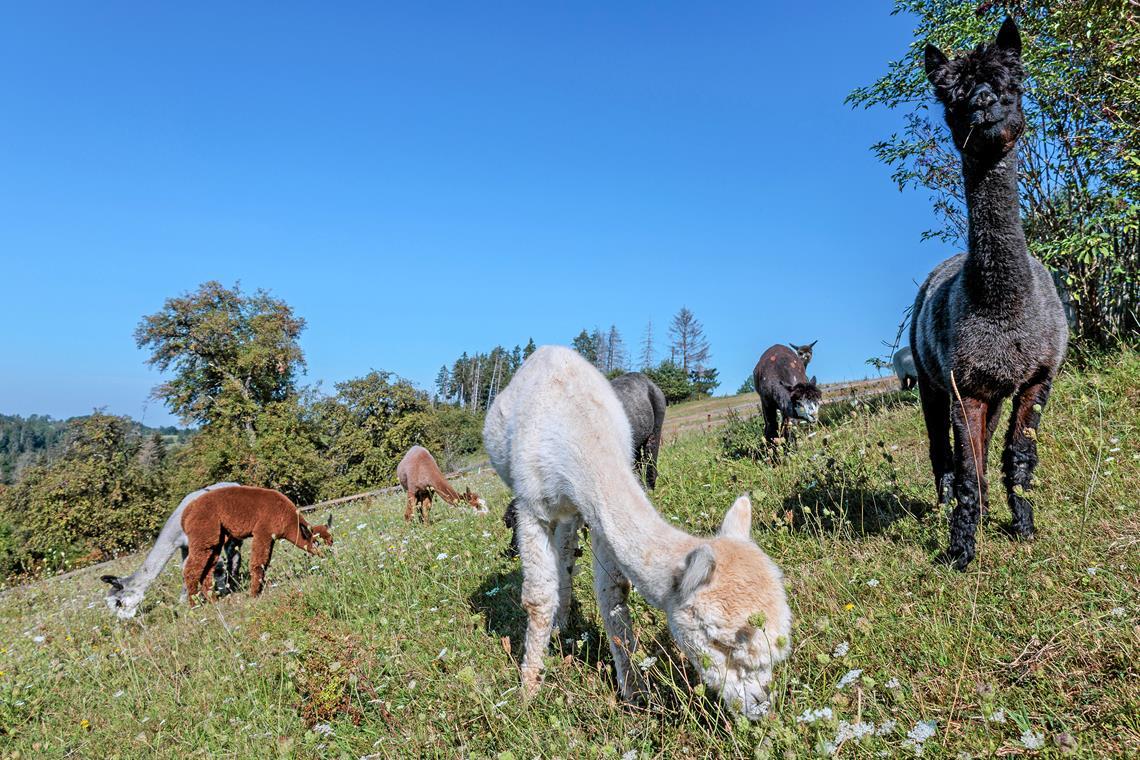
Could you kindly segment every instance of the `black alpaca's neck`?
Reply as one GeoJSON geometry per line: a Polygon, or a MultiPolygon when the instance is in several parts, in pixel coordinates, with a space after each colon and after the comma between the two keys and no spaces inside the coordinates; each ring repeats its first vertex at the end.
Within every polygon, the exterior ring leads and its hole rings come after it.
{"type": "Polygon", "coordinates": [[[963,169],[968,217],[968,254],[963,270],[966,288],[975,306],[988,310],[1004,311],[1017,308],[1030,281],[1030,265],[1020,215],[1016,150],[1012,150],[999,157],[975,158],[963,156],[963,169]]]}

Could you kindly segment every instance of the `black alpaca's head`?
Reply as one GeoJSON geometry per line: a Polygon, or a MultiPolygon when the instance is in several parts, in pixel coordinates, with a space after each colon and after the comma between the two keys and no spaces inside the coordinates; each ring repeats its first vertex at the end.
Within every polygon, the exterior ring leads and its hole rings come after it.
{"type": "Polygon", "coordinates": [[[793,384],[783,383],[790,396],[792,408],[797,419],[809,422],[815,422],[821,405],[822,395],[814,376],[810,380],[793,384]]]}
{"type": "Polygon", "coordinates": [[[1021,103],[1023,71],[1021,60],[1021,41],[1018,29],[1012,18],[1007,18],[1001,27],[994,42],[988,45],[980,45],[974,50],[951,61],[935,46],[928,44],[925,49],[925,68],[927,76],[945,110],[945,118],[957,147],[963,154],[977,157],[1003,155],[1012,149],[1025,127],[1021,103]]]}

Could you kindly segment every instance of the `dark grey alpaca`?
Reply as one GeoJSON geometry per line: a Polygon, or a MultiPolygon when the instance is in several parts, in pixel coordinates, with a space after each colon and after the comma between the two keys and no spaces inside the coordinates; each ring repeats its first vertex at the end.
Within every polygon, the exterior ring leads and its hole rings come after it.
{"type": "Polygon", "coordinates": [[[639,372],[631,372],[612,379],[611,384],[621,402],[632,429],[635,467],[642,476],[648,489],[654,490],[657,478],[657,462],[665,416],[666,400],[662,391],[648,376],[639,372]]]}
{"type": "Polygon", "coordinates": [[[920,288],[914,305],[910,339],[930,446],[930,456],[940,505],[957,499],[950,520],[950,542],[943,559],[963,571],[975,555],[975,537],[980,515],[987,502],[985,466],[988,443],[996,427],[1004,398],[1012,396],[1012,413],[1001,463],[1015,534],[1025,539],[1034,535],[1033,507],[1026,497],[1037,461],[1036,432],[1054,378],[1066,352],[1068,334],[1064,311],[1051,278],[1042,264],[1028,255],[1019,212],[1016,142],[1023,132],[1021,42],[1015,22],[1007,18],[994,41],[951,61],[932,44],[925,49],[925,70],[945,111],[945,118],[962,159],[968,222],[968,251],[939,264],[920,288]],[[954,449],[948,444],[951,424],[954,432],[954,449]]]}
{"type": "MultiPolygon", "coordinates": [[[[657,479],[657,463],[665,417],[666,401],[663,391],[647,376],[639,371],[621,375],[610,382],[620,401],[631,426],[635,470],[642,476],[648,489],[654,490],[657,479]]],[[[512,530],[511,543],[506,556],[518,556],[517,535],[515,531],[515,501],[511,500],[503,517],[504,524],[512,530]]]]}

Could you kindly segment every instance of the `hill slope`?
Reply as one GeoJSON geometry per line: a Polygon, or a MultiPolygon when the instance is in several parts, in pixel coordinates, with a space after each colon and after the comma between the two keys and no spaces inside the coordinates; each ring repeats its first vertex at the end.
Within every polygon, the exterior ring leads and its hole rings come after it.
{"type": "MultiPolygon", "coordinates": [[[[710,699],[693,692],[660,615],[635,596],[632,606],[644,649],[638,657],[654,685],[646,708],[621,707],[615,699],[586,559],[574,585],[581,606],[551,652],[546,690],[529,706],[519,702],[516,673],[523,627],[517,563],[500,556],[508,537],[499,520],[439,506],[433,526],[405,525],[399,493],[337,512],[337,544],[330,557],[316,561],[287,545],[278,547],[264,598],[232,597],[192,611],[178,604],[179,574],[168,567],[139,621],[119,624],[108,616],[95,570],[15,589],[0,598],[0,752],[20,751],[26,757],[168,757],[174,754],[248,757],[560,756],[565,757],[796,757],[835,750],[840,756],[913,755],[920,744],[925,757],[977,756],[1073,742],[1079,757],[1140,752],[1140,513],[1139,507],[1140,358],[1126,353],[1082,374],[1067,373],[1058,384],[1042,427],[1037,541],[1015,544],[1000,529],[1008,517],[998,475],[992,476],[993,519],[980,535],[979,559],[964,576],[930,562],[945,539],[945,519],[928,507],[932,493],[920,413],[912,400],[875,411],[854,406],[848,418],[819,431],[780,467],[722,458],[717,433],[695,433],[664,448],[655,502],[665,516],[692,531],[711,532],[736,494],[751,489],[756,503],[753,535],[785,570],[795,619],[793,658],[779,672],[771,717],[754,726],[733,726],[710,699]]],[[[460,480],[485,495],[497,516],[509,497],[492,472],[460,480]]],[[[124,572],[139,561],[134,557],[117,562],[124,572]]]]}

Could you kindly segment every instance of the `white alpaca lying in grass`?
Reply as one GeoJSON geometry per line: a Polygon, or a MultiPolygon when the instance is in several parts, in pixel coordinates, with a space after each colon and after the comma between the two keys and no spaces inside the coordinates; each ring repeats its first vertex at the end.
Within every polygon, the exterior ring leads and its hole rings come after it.
{"type": "MultiPolygon", "coordinates": [[[[195,491],[184,497],[162,528],[153,547],[147,555],[141,567],[130,575],[121,578],[110,575],[101,576],[101,580],[112,586],[105,599],[107,605],[121,620],[134,617],[148,588],[152,585],[175,552],[180,549],[184,563],[188,553],[188,539],[181,525],[182,515],[187,506],[200,496],[212,490],[239,485],[231,482],[220,482],[195,491]]],[[[228,542],[226,548],[224,572],[215,574],[224,576],[227,586],[235,581],[240,563],[240,542],[228,542]]],[[[183,587],[182,598],[186,599],[186,591],[183,587]]]]}
{"type": "Polygon", "coordinates": [[[637,647],[626,602],[631,583],[652,605],[665,611],[673,638],[728,708],[753,720],[764,714],[773,664],[788,657],[791,617],[778,568],[750,538],[751,501],[743,495],[731,506],[716,537],[696,538],[666,523],[654,509],[632,470],[631,428],[617,396],[603,376],[576,353],[563,347],[541,347],[526,361],[488,411],[483,440],[495,469],[517,498],[516,523],[523,574],[522,603],[529,616],[521,678],[525,696],[534,695],[541,684],[543,659],[553,628],[564,626],[570,603],[573,550],[581,519],[590,527],[595,592],[614,660],[616,677],[625,699],[635,698],[644,687],[639,669],[630,665],[630,655],[637,647]]]}

